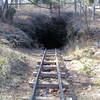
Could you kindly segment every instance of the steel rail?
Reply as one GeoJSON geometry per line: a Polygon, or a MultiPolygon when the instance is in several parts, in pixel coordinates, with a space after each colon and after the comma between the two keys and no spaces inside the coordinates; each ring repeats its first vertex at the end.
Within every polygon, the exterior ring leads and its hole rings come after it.
{"type": "Polygon", "coordinates": [[[30,99],[31,100],[35,100],[35,96],[36,90],[38,83],[39,77],[41,73],[41,70],[43,66],[44,61],[46,54],[47,50],[45,49],[43,57],[40,64],[39,70],[38,70],[35,83],[33,85],[33,89],[32,92],[33,90],[32,95],[30,99]]]}
{"type": "Polygon", "coordinates": [[[59,84],[60,96],[60,100],[66,100],[64,95],[63,88],[63,83],[62,82],[60,69],[58,60],[56,48],[55,51],[55,55],[56,59],[57,71],[58,80],[59,84]]]}

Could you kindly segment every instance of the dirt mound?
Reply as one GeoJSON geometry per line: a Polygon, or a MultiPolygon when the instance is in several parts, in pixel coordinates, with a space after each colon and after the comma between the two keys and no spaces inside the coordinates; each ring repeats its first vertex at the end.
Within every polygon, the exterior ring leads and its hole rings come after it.
{"type": "Polygon", "coordinates": [[[12,47],[29,47],[27,48],[32,47],[32,44],[33,42],[24,32],[19,29],[12,26],[8,24],[5,24],[0,22],[0,44],[4,44],[12,47]]]}

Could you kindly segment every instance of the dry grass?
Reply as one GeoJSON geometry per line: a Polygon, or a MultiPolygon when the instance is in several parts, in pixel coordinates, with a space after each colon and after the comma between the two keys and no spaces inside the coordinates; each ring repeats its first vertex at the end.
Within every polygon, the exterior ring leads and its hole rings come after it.
{"type": "Polygon", "coordinates": [[[30,97],[32,89],[31,91],[31,89],[29,85],[28,80],[33,79],[32,72],[34,69],[35,64],[36,66],[37,61],[41,59],[39,56],[40,52],[41,54],[41,50],[39,51],[40,50],[35,50],[31,51],[33,50],[23,49],[12,49],[5,46],[0,46],[0,100],[23,100],[20,98],[24,97],[23,98],[27,96],[28,97],[30,97]],[[38,52],[38,55],[36,55],[36,52],[38,52]]]}
{"type": "Polygon", "coordinates": [[[77,100],[99,100],[100,96],[100,51],[99,44],[95,42],[97,45],[94,44],[94,42],[91,42],[91,45],[89,45],[83,48],[78,47],[80,46],[75,46],[77,47],[73,50],[70,50],[66,57],[64,58],[68,60],[70,61],[66,62],[66,65],[69,70],[70,74],[72,75],[73,79],[74,82],[73,82],[76,95],[77,95],[77,100]],[[81,84],[81,83],[85,83],[86,85],[81,84]]]}

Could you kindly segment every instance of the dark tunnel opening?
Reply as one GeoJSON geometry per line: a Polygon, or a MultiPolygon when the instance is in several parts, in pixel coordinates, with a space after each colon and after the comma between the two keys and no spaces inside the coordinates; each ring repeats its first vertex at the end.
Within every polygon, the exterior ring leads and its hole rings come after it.
{"type": "Polygon", "coordinates": [[[39,40],[41,44],[43,44],[44,47],[48,49],[60,48],[64,46],[64,45],[61,40],[60,42],[57,37],[56,38],[57,34],[56,35],[51,33],[52,34],[48,34],[45,36],[40,40],[39,40]]]}
{"type": "Polygon", "coordinates": [[[67,40],[66,27],[66,23],[62,17],[54,17],[50,19],[50,20],[45,23],[40,24],[40,28],[39,26],[36,31],[36,35],[38,42],[39,43],[43,45],[43,47],[48,49],[61,48],[65,45],[67,40]]]}

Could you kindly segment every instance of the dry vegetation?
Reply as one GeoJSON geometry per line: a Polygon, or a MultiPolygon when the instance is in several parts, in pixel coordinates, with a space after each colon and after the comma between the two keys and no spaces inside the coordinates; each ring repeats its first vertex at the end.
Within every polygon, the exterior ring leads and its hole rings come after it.
{"type": "Polygon", "coordinates": [[[66,55],[68,56],[64,57],[64,58],[66,65],[67,68],[69,69],[70,73],[72,76],[71,76],[73,80],[73,86],[75,90],[75,94],[76,94],[78,100],[99,100],[100,98],[100,29],[99,24],[100,26],[99,19],[95,19],[97,20],[95,22],[91,22],[90,29],[90,35],[89,37],[85,36],[84,41],[81,43],[82,42],[78,42],[74,43],[74,49],[73,51],[73,47],[69,47],[69,50],[67,50],[67,54],[66,55]]]}
{"type": "Polygon", "coordinates": [[[29,83],[28,83],[31,77],[31,79],[33,78],[32,73],[32,72],[37,61],[40,60],[39,56],[36,54],[37,52],[41,54],[42,53],[38,50],[19,49],[12,49],[4,46],[0,46],[0,99],[4,100],[8,99],[6,100],[21,100],[27,97],[29,98],[31,94],[32,88],[30,88],[29,83]]]}
{"type": "Polygon", "coordinates": [[[100,48],[99,48],[96,46],[88,46],[83,49],[79,49],[78,46],[75,50],[75,51],[69,53],[69,56],[67,53],[67,57],[65,57],[66,66],[69,70],[71,75],[72,75],[73,80],[73,84],[78,100],[99,100],[100,96],[100,48]]]}

